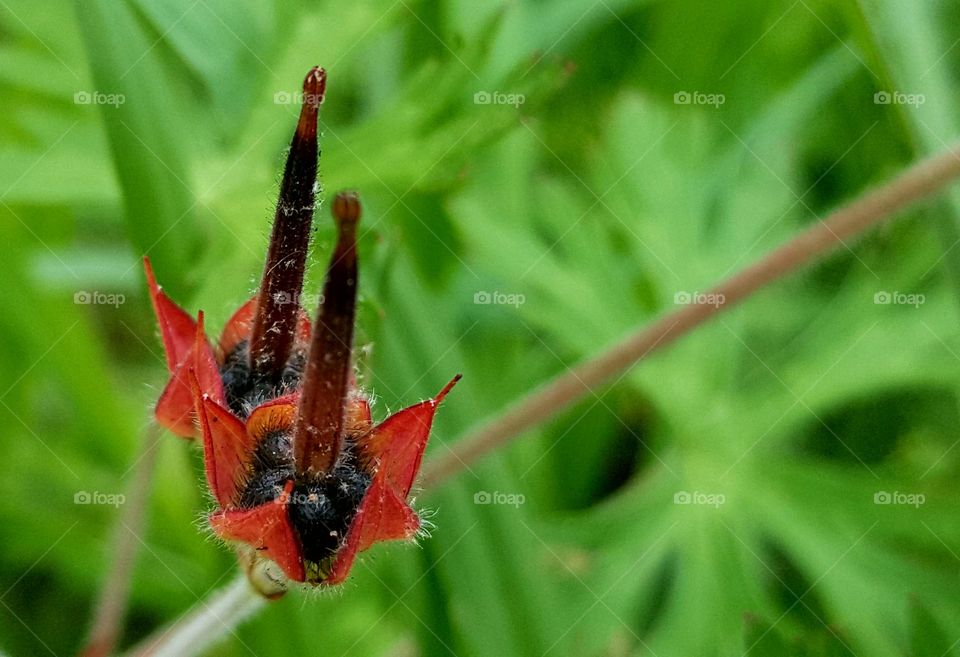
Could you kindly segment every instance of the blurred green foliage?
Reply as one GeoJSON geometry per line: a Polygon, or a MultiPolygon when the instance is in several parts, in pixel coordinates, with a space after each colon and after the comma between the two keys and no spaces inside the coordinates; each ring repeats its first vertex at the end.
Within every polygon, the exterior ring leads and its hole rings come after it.
{"type": "MultiPolygon", "coordinates": [[[[379,416],[432,394],[457,370],[466,376],[439,416],[430,451],[441,454],[460,433],[546,380],[763,253],[870,186],[956,138],[960,95],[957,5],[943,1],[596,1],[232,3],[225,0],[79,0],[74,4],[3,0],[0,4],[0,277],[0,545],[0,648],[12,655],[69,654],[80,647],[121,514],[114,506],[74,504],[78,492],[122,493],[129,487],[143,428],[165,373],[138,259],[149,252],[162,283],[187,309],[204,308],[213,328],[254,291],[284,154],[299,106],[289,100],[312,64],[329,69],[320,164],[324,189],[359,189],[365,203],[360,340],[371,347],[360,364],[379,416]],[[123,295],[122,305],[76,303],[81,292],[123,295]]],[[[960,451],[958,443],[960,192],[955,191],[767,290],[644,363],[557,420],[418,499],[436,527],[420,547],[382,546],[367,554],[342,592],[283,598],[215,649],[219,655],[653,655],[660,657],[831,655],[943,657],[960,655],[960,451]],[[475,504],[480,492],[522,495],[523,504],[475,504]]],[[[196,448],[164,436],[131,601],[127,644],[170,621],[233,575],[233,557],[200,529],[207,502],[196,448]]],[[[325,208],[319,214],[309,291],[318,288],[332,233],[325,208]]]]}

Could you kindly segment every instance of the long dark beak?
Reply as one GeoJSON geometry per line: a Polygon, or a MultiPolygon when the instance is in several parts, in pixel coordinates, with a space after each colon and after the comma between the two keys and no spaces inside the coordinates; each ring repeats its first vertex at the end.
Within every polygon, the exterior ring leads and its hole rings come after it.
{"type": "Polygon", "coordinates": [[[302,388],[297,424],[294,437],[294,454],[295,468],[298,475],[317,476],[331,471],[344,443],[344,408],[350,382],[351,360],[357,285],[356,227],[361,213],[361,206],[356,193],[338,193],[332,205],[332,212],[337,226],[338,240],[329,265],[321,302],[314,326],[302,388]]]}
{"type": "Polygon", "coordinates": [[[293,137],[282,180],[267,258],[257,299],[257,307],[250,342],[250,365],[255,378],[270,382],[277,382],[289,358],[294,344],[300,309],[299,300],[302,288],[315,204],[316,182],[318,158],[317,129],[318,110],[325,93],[326,71],[316,66],[306,76],[303,86],[304,96],[296,131],[293,137]]]}

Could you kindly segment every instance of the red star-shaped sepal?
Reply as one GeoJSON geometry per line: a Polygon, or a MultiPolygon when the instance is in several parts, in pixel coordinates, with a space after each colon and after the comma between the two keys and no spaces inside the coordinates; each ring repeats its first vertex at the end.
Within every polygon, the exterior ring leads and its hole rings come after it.
{"type": "MultiPolygon", "coordinates": [[[[286,480],[274,499],[252,508],[238,508],[241,491],[237,483],[250,478],[253,447],[273,432],[291,432],[296,422],[296,399],[292,397],[274,400],[256,408],[245,423],[195,388],[203,437],[208,484],[221,508],[210,516],[211,527],[220,538],[250,546],[262,557],[274,561],[292,581],[303,582],[308,580],[301,539],[291,519],[290,506],[299,502],[293,497],[294,479],[286,480]]],[[[420,528],[420,518],[408,504],[407,499],[419,468],[437,406],[460,377],[456,377],[436,397],[396,413],[358,439],[373,476],[348,526],[347,532],[327,561],[324,577],[312,583],[328,585],[339,584],[346,578],[357,554],[382,541],[412,539],[420,528]]],[[[346,411],[356,423],[369,422],[368,405],[354,401],[346,411]]]]}

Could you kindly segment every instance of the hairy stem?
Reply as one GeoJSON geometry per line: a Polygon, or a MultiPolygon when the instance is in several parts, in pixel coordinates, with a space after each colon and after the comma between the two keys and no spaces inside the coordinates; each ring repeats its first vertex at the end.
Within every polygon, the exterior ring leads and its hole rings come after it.
{"type": "MultiPolygon", "coordinates": [[[[960,176],[960,144],[909,168],[892,181],[869,192],[798,235],[760,260],[715,285],[710,291],[726,298],[722,305],[690,305],[668,314],[623,339],[604,352],[550,381],[456,442],[450,453],[430,461],[424,466],[423,487],[435,486],[475,461],[571,406],[593,389],[712,317],[748,297],[762,287],[795,271],[908,206],[929,196],[960,176]]],[[[255,609],[252,590],[241,575],[235,582],[200,604],[152,643],[154,652],[136,652],[135,655],[196,655],[216,639],[230,632],[255,609]]]]}
{"type": "Polygon", "coordinates": [[[267,600],[253,589],[244,575],[240,575],[205,601],[200,601],[194,608],[165,630],[147,639],[129,653],[129,657],[190,657],[202,654],[207,649],[227,636],[244,620],[266,604],[267,600]]]}

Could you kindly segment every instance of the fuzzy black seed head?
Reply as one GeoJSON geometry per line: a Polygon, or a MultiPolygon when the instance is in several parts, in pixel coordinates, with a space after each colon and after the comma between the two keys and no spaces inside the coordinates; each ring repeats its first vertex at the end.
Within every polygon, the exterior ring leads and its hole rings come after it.
{"type": "Polygon", "coordinates": [[[302,380],[306,357],[302,350],[294,350],[285,366],[277,383],[272,383],[254,373],[249,362],[249,341],[243,341],[224,357],[223,363],[220,368],[227,404],[231,411],[242,418],[248,417],[252,409],[264,402],[291,392],[299,387],[302,380]]]}
{"type": "Polygon", "coordinates": [[[371,481],[371,474],[363,469],[354,452],[354,444],[348,441],[333,471],[318,478],[298,481],[293,465],[292,430],[275,430],[265,434],[255,448],[251,474],[237,504],[242,508],[251,508],[276,500],[283,491],[287,481],[294,480],[295,485],[287,506],[291,523],[298,534],[305,562],[320,564],[331,557],[341,544],[371,481]]]}
{"type": "Polygon", "coordinates": [[[318,563],[330,557],[337,549],[345,536],[359,504],[370,483],[370,477],[354,467],[338,467],[335,473],[313,482],[299,482],[295,485],[289,507],[290,519],[300,538],[304,559],[309,562],[318,563]]]}

